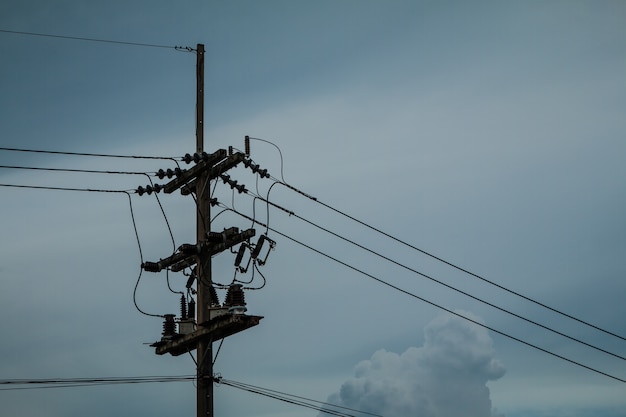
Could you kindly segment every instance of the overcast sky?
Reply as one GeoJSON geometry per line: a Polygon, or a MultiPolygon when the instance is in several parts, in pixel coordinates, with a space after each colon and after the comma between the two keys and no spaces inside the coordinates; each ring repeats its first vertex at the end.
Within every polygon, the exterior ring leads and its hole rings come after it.
{"type": "MultiPolygon", "coordinates": [[[[195,54],[173,48],[206,45],[205,146],[208,153],[231,145],[243,150],[245,135],[274,142],[282,152],[264,141],[251,141],[252,159],[278,178],[317,198],[321,204],[280,185],[272,188],[268,198],[298,215],[290,216],[217,184],[214,193],[221,203],[260,220],[296,241],[269,231],[277,244],[260,270],[268,282],[262,290],[246,292],[248,314],[265,316],[260,325],[224,340],[213,369],[225,378],[386,416],[626,417],[626,302],[626,3],[619,1],[460,2],[339,0],[303,1],[77,1],[5,0],[0,3],[0,147],[66,152],[177,157],[195,150],[195,54]],[[488,280],[481,280],[410,248],[389,237],[397,238],[488,280]],[[306,223],[302,217],[384,256],[395,264],[306,223]],[[489,284],[496,284],[599,328],[595,329],[489,284]],[[12,31],[137,43],[144,46],[21,34],[12,31]],[[385,232],[386,237],[326,207],[330,206],[385,232]],[[344,263],[339,263],[296,242],[303,243],[344,263]]],[[[0,168],[1,199],[0,304],[0,380],[191,375],[196,369],[191,356],[157,356],[148,344],[161,338],[162,320],[139,313],[132,299],[142,260],[155,261],[171,254],[176,245],[195,242],[195,204],[189,196],[159,194],[167,223],[154,196],[131,194],[132,208],[141,246],[137,245],[128,197],[124,194],[13,188],[6,184],[125,191],[149,184],[146,176],[54,172],[0,168]]],[[[189,382],[27,390],[0,390],[0,414],[27,416],[195,415],[195,387],[189,382]]],[[[0,165],[143,172],[176,167],[173,161],[85,157],[0,150],[0,165]]],[[[218,384],[215,389],[216,416],[318,416],[317,412],[218,384]]],[[[166,273],[142,274],[134,301],[148,314],[178,313],[179,296],[168,290],[166,273]]],[[[266,198],[272,183],[239,166],[229,174],[266,198]]],[[[234,278],[233,254],[226,252],[213,259],[213,280],[227,284],[234,278]]],[[[229,211],[216,217],[211,229],[251,228],[251,222],[229,211]]],[[[173,290],[183,290],[187,277],[172,273],[168,277],[173,290]]],[[[261,275],[237,277],[261,285],[261,275]]]]}

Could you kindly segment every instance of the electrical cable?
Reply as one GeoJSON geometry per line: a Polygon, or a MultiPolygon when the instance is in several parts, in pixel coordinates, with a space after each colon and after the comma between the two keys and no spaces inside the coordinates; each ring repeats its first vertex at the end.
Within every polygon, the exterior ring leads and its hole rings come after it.
{"type": "Polygon", "coordinates": [[[111,154],[89,153],[72,152],[62,151],[39,150],[31,149],[27,149],[4,147],[0,147],[0,151],[26,152],[27,153],[38,153],[59,155],[76,156],[98,157],[119,158],[141,159],[162,160],[172,160],[172,157],[145,156],[133,155],[121,155],[111,154]]]}
{"type": "Polygon", "coordinates": [[[156,175],[156,173],[137,172],[125,171],[98,170],[77,169],[61,168],[32,167],[20,166],[16,166],[0,165],[0,169],[8,169],[31,170],[59,172],[84,173],[111,174],[132,175],[156,175]]]}
{"type": "Polygon", "coordinates": [[[54,388],[69,388],[90,386],[103,385],[133,384],[163,382],[185,382],[194,381],[197,377],[189,375],[183,375],[181,376],[157,376],[135,377],[114,377],[92,378],[76,378],[54,379],[36,379],[32,380],[22,379],[9,380],[11,379],[0,380],[0,391],[5,391],[54,388]]]}
{"type": "Polygon", "coordinates": [[[287,211],[289,215],[298,219],[325,232],[372,254],[395,265],[447,288],[493,308],[546,330],[575,342],[622,360],[626,360],[626,357],[614,353],[561,332],[538,322],[532,320],[499,306],[471,294],[439,280],[433,277],[401,263],[367,247],[330,230],[279,206],[259,196],[254,196],[255,199],[260,199],[268,204],[268,211],[270,205],[278,208],[283,211],[287,211]]]}
{"type": "MultiPolygon", "coordinates": [[[[333,410],[327,407],[315,405],[315,403],[320,403],[328,406],[346,409],[347,408],[334,405],[287,394],[279,391],[269,390],[251,385],[247,384],[239,383],[235,381],[225,380],[222,377],[214,378],[215,383],[221,384],[274,399],[291,404],[311,409],[332,415],[343,417],[356,417],[355,415],[342,412],[338,410],[333,410]]],[[[356,410],[352,410],[359,413],[368,414],[381,417],[383,416],[363,412],[356,410]]]]}
{"type": "MultiPolygon", "coordinates": [[[[361,274],[381,284],[449,313],[466,320],[479,326],[510,339],[542,352],[580,367],[620,382],[626,383],[626,379],[621,378],[576,361],[531,343],[502,331],[496,329],[478,321],[474,320],[443,306],[412,293],[364,271],[358,268],[310,246],[275,229],[270,228],[273,232],[294,242],[312,251],[361,274]]],[[[228,208],[230,210],[242,217],[247,219],[252,220],[249,216],[228,208]]],[[[257,220],[256,223],[264,227],[267,226],[257,220]]]]}
{"type": "Polygon", "coordinates": [[[369,412],[359,410],[322,401],[312,399],[292,394],[290,394],[275,390],[254,385],[231,380],[226,380],[220,377],[220,381],[225,381],[231,384],[236,384],[243,387],[247,387],[267,392],[274,393],[315,403],[355,412],[362,414],[369,415],[376,417],[384,417],[381,415],[369,412]]]}
{"type": "Polygon", "coordinates": [[[176,50],[191,51],[192,49],[188,47],[164,45],[158,44],[143,43],[124,41],[120,41],[104,39],[83,37],[52,34],[31,32],[0,29],[0,33],[4,33],[20,35],[55,38],[69,40],[73,40],[94,42],[133,46],[156,48],[174,49],[176,50]]]}
{"type": "Polygon", "coordinates": [[[92,192],[101,193],[134,193],[136,190],[112,190],[100,189],[78,188],[63,187],[41,186],[25,185],[11,184],[1,183],[0,187],[31,189],[49,190],[64,191],[92,192]]]}
{"type": "Polygon", "coordinates": [[[300,190],[275,178],[271,178],[280,184],[292,190],[341,215],[357,223],[399,243],[407,247],[425,255],[455,269],[509,293],[562,316],[594,329],[601,332],[626,341],[626,337],[620,335],[605,329],[545,304],[532,298],[505,287],[455,264],[406,242],[360,220],[340,210],[335,208],[300,190]]]}
{"type": "MultiPolygon", "coordinates": [[[[283,170],[283,157],[279,147],[274,143],[264,139],[248,137],[250,139],[257,140],[268,143],[276,147],[279,153],[281,162],[281,177],[282,181],[270,176],[271,179],[288,188],[349,219],[405,246],[440,262],[457,270],[498,288],[509,293],[555,313],[601,332],[626,341],[626,337],[620,335],[583,320],[540,302],[532,298],[498,284],[482,276],[472,272],[453,263],[408,243],[366,223],[350,215],[327,204],[287,183],[284,179],[283,170]]],[[[267,199],[269,200],[269,189],[267,199]]]]}
{"type": "MultiPolygon", "coordinates": [[[[270,205],[288,213],[291,216],[293,216],[313,226],[379,257],[385,260],[452,290],[491,307],[558,335],[588,347],[625,361],[626,357],[614,353],[574,337],[532,320],[501,307],[454,287],[426,274],[416,270],[366,247],[356,242],[346,238],[328,229],[295,214],[295,213],[269,201],[258,195],[254,197],[253,205],[257,198],[263,201],[267,204],[267,222],[266,224],[269,230],[269,207],[270,205]]],[[[272,187],[281,182],[274,182],[270,187],[267,194],[269,198],[272,187]]],[[[244,194],[253,195],[248,190],[244,189],[244,194]]],[[[233,205],[232,209],[236,210],[233,205]]]]}
{"type": "Polygon", "coordinates": [[[144,263],[140,239],[139,236],[134,215],[131,197],[129,193],[126,193],[129,199],[130,210],[131,216],[132,221],[139,252],[140,257],[140,270],[137,280],[134,287],[133,294],[133,302],[137,310],[141,313],[147,316],[153,317],[157,317],[161,318],[164,316],[148,313],[142,310],[139,306],[137,302],[136,296],[138,287],[142,276],[143,271],[143,267],[141,267],[144,263]]]}
{"type": "Polygon", "coordinates": [[[283,184],[287,182],[284,179],[284,175],[283,171],[284,167],[284,161],[282,153],[280,148],[274,143],[268,140],[260,138],[252,137],[248,137],[248,139],[253,140],[255,140],[270,144],[276,148],[279,154],[280,160],[280,173],[283,184]]]}

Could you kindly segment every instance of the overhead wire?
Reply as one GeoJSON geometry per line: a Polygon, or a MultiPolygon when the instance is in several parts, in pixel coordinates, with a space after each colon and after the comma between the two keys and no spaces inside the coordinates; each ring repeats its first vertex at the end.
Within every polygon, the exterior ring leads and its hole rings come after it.
{"type": "MultiPolygon", "coordinates": [[[[531,343],[512,335],[465,316],[459,313],[395,285],[364,271],[337,258],[313,247],[275,229],[270,227],[269,230],[316,253],[365,276],[381,284],[449,313],[466,320],[479,326],[510,339],[537,350],[580,367],[620,382],[626,383],[626,379],[616,376],[584,364],[531,343]]],[[[227,209],[248,220],[253,220],[245,214],[227,207],[227,209]]],[[[255,220],[257,224],[266,227],[262,222],[255,220]]]]}
{"type": "Polygon", "coordinates": [[[325,402],[310,399],[305,397],[294,395],[279,391],[239,382],[218,377],[214,379],[216,383],[225,385],[245,391],[253,393],[294,405],[315,410],[329,415],[333,415],[343,417],[356,417],[356,414],[349,414],[341,410],[353,411],[362,415],[364,414],[379,417],[384,417],[380,415],[332,404],[325,402]]]}
{"type": "Polygon", "coordinates": [[[82,188],[64,187],[42,186],[14,184],[0,183],[0,187],[32,189],[63,191],[91,192],[100,193],[134,193],[136,190],[114,190],[102,189],[82,188]]]}
{"type": "Polygon", "coordinates": [[[607,350],[564,333],[553,328],[535,321],[471,294],[444,282],[432,276],[417,270],[352,240],[301,216],[260,196],[254,196],[255,199],[259,199],[265,202],[270,206],[277,208],[282,211],[288,213],[290,217],[293,217],[342,240],[395,265],[447,288],[481,303],[489,306],[514,317],[575,342],[622,360],[626,360],[626,357],[620,355],[607,350]]]}
{"type": "Polygon", "coordinates": [[[140,159],[165,160],[172,160],[172,157],[153,156],[131,155],[108,154],[98,153],[70,152],[66,151],[55,151],[47,150],[29,149],[6,147],[0,147],[0,151],[6,151],[19,152],[32,153],[51,154],[55,155],[78,156],[96,157],[117,158],[140,159]]]}
{"type": "MultiPolygon", "coordinates": [[[[626,357],[620,355],[607,350],[564,333],[553,328],[535,321],[471,294],[408,266],[356,242],[338,234],[305,218],[298,215],[292,211],[274,203],[258,195],[255,195],[244,187],[243,193],[254,197],[253,206],[255,201],[258,199],[266,203],[268,208],[266,228],[269,230],[269,207],[271,206],[276,208],[323,231],[343,240],[355,246],[379,257],[402,268],[432,281],[447,288],[505,313],[575,342],[609,355],[622,360],[626,360],[626,357]]],[[[277,181],[270,186],[267,193],[268,197],[273,186],[280,183],[277,181]]],[[[233,205],[232,210],[236,210],[233,205]]]]}
{"type": "Polygon", "coordinates": [[[574,316],[513,290],[479,275],[431,253],[381,230],[340,210],[297,188],[289,184],[284,180],[283,169],[283,160],[282,153],[277,145],[270,141],[264,139],[248,137],[252,140],[257,140],[268,143],[277,148],[281,159],[281,180],[271,176],[270,177],[274,182],[268,191],[268,201],[269,199],[269,192],[274,185],[279,184],[306,197],[328,209],[365,227],[371,230],[395,241],[407,247],[446,265],[495,287],[550,311],[598,331],[622,340],[626,341],[626,337],[574,316]]]}
{"type": "Polygon", "coordinates": [[[74,36],[60,35],[56,34],[21,31],[4,29],[0,29],[0,33],[5,33],[10,34],[41,37],[54,38],[68,40],[84,41],[122,45],[144,47],[157,48],[172,49],[192,52],[192,49],[188,47],[177,46],[158,44],[124,41],[96,38],[74,36]]]}
{"type": "Polygon", "coordinates": [[[185,375],[179,376],[155,376],[133,377],[112,377],[90,378],[70,378],[48,379],[6,379],[0,380],[0,391],[7,391],[37,389],[62,388],[69,388],[104,385],[137,384],[163,382],[187,382],[195,380],[197,376],[185,375]]]}
{"type": "Polygon", "coordinates": [[[110,174],[131,175],[155,175],[156,173],[129,171],[100,170],[82,169],[61,168],[43,167],[20,166],[4,165],[0,165],[0,169],[11,169],[24,170],[47,171],[57,172],[80,173],[110,174]]]}
{"type": "MultiPolygon", "coordinates": [[[[76,169],[66,168],[37,167],[27,166],[0,165],[0,169],[15,169],[24,170],[47,171],[57,172],[80,173],[108,174],[131,175],[139,175],[146,176],[151,185],[155,185],[150,175],[156,175],[156,172],[119,171],[109,170],[76,169]]],[[[117,192],[117,190],[104,190],[84,189],[61,187],[24,186],[18,185],[2,184],[2,186],[24,188],[50,189],[53,190],[79,191],[110,192],[117,192]]],[[[158,193],[154,193],[155,198],[165,221],[175,252],[176,248],[175,241],[171,227],[163,206],[158,196],[158,193]]],[[[172,293],[183,294],[181,291],[175,291],[170,287],[169,276],[166,276],[167,286],[172,293]]],[[[136,304],[136,294],[137,286],[135,286],[134,299],[135,305],[139,311],[145,314],[136,304]]],[[[81,154],[81,156],[106,156],[101,154],[81,154]]],[[[131,203],[131,215],[133,215],[133,223],[136,232],[136,226],[132,209],[132,201],[131,203]]],[[[178,163],[175,159],[174,161],[178,166],[178,163]]],[[[174,158],[165,158],[169,160],[174,158]]],[[[139,243],[140,251],[141,253],[141,247],[139,243]]],[[[138,280],[138,282],[141,277],[141,273],[138,280]]],[[[78,153],[70,153],[75,155],[78,153]]],[[[127,191],[119,191],[127,193],[127,191]]]]}

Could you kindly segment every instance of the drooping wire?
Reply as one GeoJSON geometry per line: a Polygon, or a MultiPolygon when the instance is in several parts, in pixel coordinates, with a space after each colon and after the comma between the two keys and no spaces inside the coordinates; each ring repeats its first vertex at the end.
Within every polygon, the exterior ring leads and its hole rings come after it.
{"type": "Polygon", "coordinates": [[[130,212],[136,239],[137,241],[140,258],[140,267],[140,271],[134,287],[133,294],[133,302],[137,310],[141,313],[147,316],[156,317],[164,317],[160,315],[148,313],[142,310],[138,305],[136,296],[138,287],[142,276],[143,271],[143,267],[141,267],[144,263],[143,259],[143,255],[139,236],[136,224],[132,203],[131,197],[129,193],[126,193],[129,199],[130,212]]]}
{"type": "Polygon", "coordinates": [[[287,183],[286,182],[284,178],[284,162],[282,153],[280,148],[274,143],[268,140],[260,138],[250,137],[248,138],[251,140],[255,140],[270,144],[276,148],[279,154],[280,160],[280,172],[281,178],[283,183],[287,183]]]}
{"type": "MultiPolygon", "coordinates": [[[[465,316],[455,311],[412,293],[360,269],[324,252],[317,249],[273,228],[268,228],[273,232],[316,253],[365,276],[383,285],[400,292],[425,303],[461,318],[500,335],[537,350],[580,367],[620,382],[626,383],[626,380],[571,359],[531,343],[502,331],[496,329],[478,321],[465,316]]],[[[229,209],[240,216],[249,220],[253,220],[249,216],[231,209],[229,209]]],[[[257,220],[256,223],[262,226],[267,226],[257,220]]]]}
{"type": "Polygon", "coordinates": [[[242,289],[249,290],[259,290],[265,287],[267,281],[265,277],[261,271],[259,269],[255,259],[255,261],[253,265],[253,271],[256,271],[261,277],[263,282],[260,286],[256,287],[245,287],[242,289]]]}

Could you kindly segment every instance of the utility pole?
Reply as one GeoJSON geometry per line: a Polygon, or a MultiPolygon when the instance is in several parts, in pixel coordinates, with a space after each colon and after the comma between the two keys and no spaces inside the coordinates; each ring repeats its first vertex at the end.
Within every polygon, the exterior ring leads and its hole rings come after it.
{"type": "MultiPolygon", "coordinates": [[[[197,417],[213,417],[213,367],[212,338],[199,340],[197,347],[197,417]]],[[[211,267],[211,257],[199,253],[197,263],[197,319],[199,324],[208,321],[209,310],[211,301],[210,292],[210,286],[212,282],[211,267]]],[[[201,245],[210,230],[210,191],[208,174],[205,170],[199,175],[196,184],[197,212],[197,245],[201,245]]],[[[201,155],[204,151],[204,44],[197,44],[196,80],[197,84],[196,97],[196,152],[201,155]]]]}
{"type": "MultiPolygon", "coordinates": [[[[233,188],[242,187],[223,173],[243,162],[247,167],[251,164],[244,153],[228,151],[222,149],[210,154],[204,153],[204,44],[197,44],[196,87],[196,153],[192,156],[188,154],[182,159],[187,163],[196,162],[191,169],[160,170],[159,178],[175,178],[163,185],[155,184],[137,188],[138,195],[163,191],[169,194],[179,189],[182,195],[196,194],[196,243],[180,245],[173,254],[156,262],[143,262],[141,268],[148,272],[159,272],[165,269],[176,273],[195,266],[187,283],[187,289],[196,295],[197,302],[190,301],[188,313],[185,297],[181,299],[181,316],[177,324],[174,314],[164,314],[163,337],[150,346],[156,347],[156,354],[161,355],[168,353],[174,356],[184,355],[196,349],[197,401],[197,417],[214,417],[213,376],[213,360],[212,343],[258,324],[263,317],[245,314],[246,309],[242,286],[233,282],[229,287],[224,303],[220,304],[212,281],[211,264],[212,257],[241,243],[239,253],[243,254],[246,250],[255,249],[250,255],[250,259],[261,264],[266,259],[257,258],[264,240],[272,240],[262,235],[255,246],[249,242],[255,234],[254,228],[241,231],[236,227],[231,227],[219,232],[211,231],[211,207],[212,203],[210,180],[221,178],[233,188]],[[196,291],[191,290],[194,280],[196,284],[196,291]]],[[[239,268],[240,256],[234,266],[239,268]]]]}

